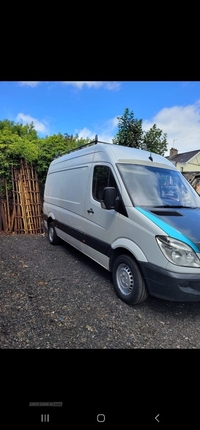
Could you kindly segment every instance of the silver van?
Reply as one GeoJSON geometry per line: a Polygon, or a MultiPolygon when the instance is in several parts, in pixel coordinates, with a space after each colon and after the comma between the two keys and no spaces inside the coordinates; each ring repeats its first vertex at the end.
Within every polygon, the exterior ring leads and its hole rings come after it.
{"type": "Polygon", "coordinates": [[[200,197],[188,182],[169,160],[156,154],[150,154],[148,151],[95,141],[54,160],[50,164],[45,184],[43,210],[44,225],[48,233],[49,242],[53,245],[61,238],[112,272],[113,284],[116,294],[125,302],[131,305],[141,303],[150,295],[165,299],[180,301],[193,301],[200,300],[200,197]]]}

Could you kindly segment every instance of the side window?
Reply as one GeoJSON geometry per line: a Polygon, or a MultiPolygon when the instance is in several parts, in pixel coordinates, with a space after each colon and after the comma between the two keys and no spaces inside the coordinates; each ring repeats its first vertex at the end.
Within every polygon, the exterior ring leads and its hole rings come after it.
{"type": "Polygon", "coordinates": [[[101,201],[103,193],[103,189],[106,187],[115,187],[117,191],[117,185],[111,170],[108,166],[101,166],[97,165],[99,166],[95,166],[94,170],[93,181],[93,188],[92,192],[93,194],[93,198],[99,201],[101,201]]]}

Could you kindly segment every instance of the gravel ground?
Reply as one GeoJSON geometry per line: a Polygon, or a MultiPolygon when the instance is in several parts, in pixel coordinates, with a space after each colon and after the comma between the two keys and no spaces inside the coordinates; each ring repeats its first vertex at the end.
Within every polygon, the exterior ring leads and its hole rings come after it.
{"type": "Polygon", "coordinates": [[[146,348],[150,349],[189,348],[196,349],[200,348],[200,303],[180,303],[166,301],[150,297],[143,303],[133,307],[127,305],[116,296],[112,286],[111,274],[94,262],[70,246],[63,243],[59,246],[51,246],[44,235],[10,235],[0,234],[0,286],[1,290],[0,315],[1,330],[0,347],[10,349],[28,348],[97,349],[125,349],[146,348]]]}

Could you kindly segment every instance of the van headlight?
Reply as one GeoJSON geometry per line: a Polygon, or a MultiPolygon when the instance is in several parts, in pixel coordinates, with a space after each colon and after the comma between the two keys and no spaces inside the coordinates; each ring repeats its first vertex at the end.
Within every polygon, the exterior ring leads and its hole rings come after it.
{"type": "Polygon", "coordinates": [[[156,239],[159,246],[165,257],[172,263],[179,266],[196,267],[200,267],[200,260],[197,255],[192,249],[189,245],[185,244],[185,243],[170,237],[162,236],[157,236],[156,239]]]}

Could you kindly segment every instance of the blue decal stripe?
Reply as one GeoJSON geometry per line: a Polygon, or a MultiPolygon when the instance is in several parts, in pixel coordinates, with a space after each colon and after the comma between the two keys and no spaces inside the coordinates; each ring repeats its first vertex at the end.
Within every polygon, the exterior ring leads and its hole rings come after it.
{"type": "Polygon", "coordinates": [[[181,241],[189,245],[195,252],[199,253],[199,250],[193,242],[179,231],[162,220],[157,217],[151,213],[139,207],[134,207],[159,227],[168,235],[173,238],[181,241]]]}

